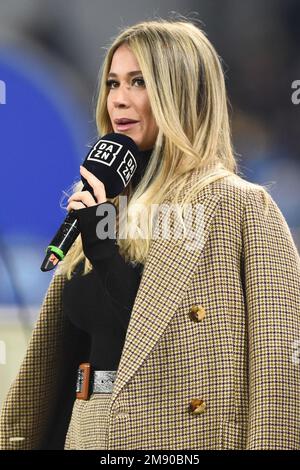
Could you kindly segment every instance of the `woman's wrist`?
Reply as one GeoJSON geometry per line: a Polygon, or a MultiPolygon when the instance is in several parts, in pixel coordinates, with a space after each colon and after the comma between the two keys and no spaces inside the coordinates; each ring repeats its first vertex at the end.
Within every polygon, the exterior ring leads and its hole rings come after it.
{"type": "Polygon", "coordinates": [[[116,236],[112,237],[110,232],[101,232],[101,236],[99,236],[99,231],[97,231],[97,225],[99,222],[107,217],[107,212],[111,210],[112,205],[116,211],[116,207],[111,201],[106,201],[97,205],[87,207],[74,210],[75,214],[77,217],[81,234],[84,253],[93,265],[93,260],[104,259],[113,256],[118,248],[116,242],[116,236]],[[107,206],[107,211],[103,214],[99,215],[97,212],[99,206],[107,206]]]}

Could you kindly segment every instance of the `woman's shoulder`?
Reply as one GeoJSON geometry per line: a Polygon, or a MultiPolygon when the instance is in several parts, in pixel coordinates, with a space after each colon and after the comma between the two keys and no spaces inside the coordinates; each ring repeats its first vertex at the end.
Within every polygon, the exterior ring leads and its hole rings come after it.
{"type": "Polygon", "coordinates": [[[236,174],[231,174],[210,183],[210,194],[219,196],[219,212],[221,213],[221,217],[237,222],[242,222],[247,207],[251,207],[263,216],[268,214],[269,210],[273,208],[278,208],[270,193],[267,184],[266,186],[248,181],[248,180],[236,174]]]}
{"type": "Polygon", "coordinates": [[[236,174],[232,174],[215,181],[210,184],[210,190],[212,194],[219,194],[224,204],[230,204],[234,210],[234,208],[243,207],[250,201],[256,201],[264,206],[268,206],[269,202],[273,200],[269,190],[268,185],[264,185],[251,182],[244,178],[236,174]]]}
{"type": "Polygon", "coordinates": [[[228,171],[221,164],[220,170],[211,175],[209,173],[207,180],[203,179],[203,175],[201,169],[193,171],[186,185],[185,190],[187,192],[193,192],[193,187],[197,188],[195,195],[195,200],[202,199],[212,195],[220,195],[224,202],[236,201],[243,203],[251,196],[261,198],[262,195],[264,199],[270,197],[269,189],[267,184],[261,184],[252,182],[243,177],[242,175],[228,171]],[[197,187],[199,183],[199,190],[197,187]]]}
{"type": "Polygon", "coordinates": [[[212,182],[210,185],[210,188],[213,193],[218,193],[224,196],[227,195],[233,197],[238,197],[247,199],[250,193],[257,193],[267,191],[267,185],[263,185],[258,183],[251,182],[241,176],[237,174],[231,174],[212,182]]]}

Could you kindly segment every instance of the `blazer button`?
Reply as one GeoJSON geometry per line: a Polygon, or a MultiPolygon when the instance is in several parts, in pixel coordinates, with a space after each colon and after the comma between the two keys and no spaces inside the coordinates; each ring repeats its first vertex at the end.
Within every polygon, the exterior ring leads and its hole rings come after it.
{"type": "Polygon", "coordinates": [[[205,309],[200,305],[193,305],[191,308],[190,313],[190,317],[195,321],[200,321],[204,319],[206,312],[205,314],[205,309]]]}
{"type": "Polygon", "coordinates": [[[189,406],[189,411],[193,414],[198,414],[203,413],[206,407],[206,403],[202,400],[197,398],[193,399],[192,399],[189,406]]]}

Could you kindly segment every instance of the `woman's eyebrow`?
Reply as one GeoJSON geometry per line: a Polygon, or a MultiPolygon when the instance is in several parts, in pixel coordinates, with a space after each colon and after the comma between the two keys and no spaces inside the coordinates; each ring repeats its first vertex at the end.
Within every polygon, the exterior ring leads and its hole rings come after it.
{"type": "MultiPolygon", "coordinates": [[[[127,73],[127,76],[131,76],[142,73],[140,70],[135,70],[137,71],[132,71],[127,73]]],[[[117,77],[118,75],[116,73],[110,72],[108,75],[108,77],[117,77]]]]}

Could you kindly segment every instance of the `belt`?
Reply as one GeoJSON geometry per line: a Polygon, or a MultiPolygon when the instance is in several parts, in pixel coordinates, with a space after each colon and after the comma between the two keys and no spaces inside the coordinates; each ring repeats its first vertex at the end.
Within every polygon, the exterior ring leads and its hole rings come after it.
{"type": "Polygon", "coordinates": [[[94,370],[90,363],[83,363],[79,365],[77,376],[76,391],[76,398],[79,399],[88,400],[92,393],[112,393],[113,387],[115,380],[117,371],[115,370],[110,371],[106,370],[94,370]]]}

